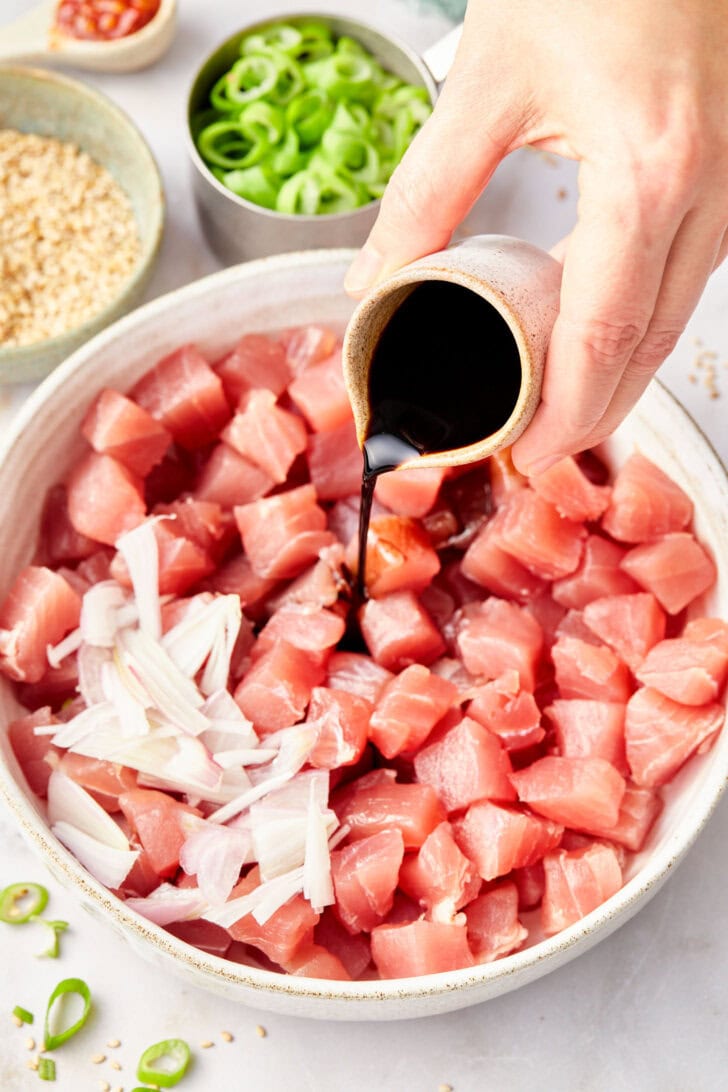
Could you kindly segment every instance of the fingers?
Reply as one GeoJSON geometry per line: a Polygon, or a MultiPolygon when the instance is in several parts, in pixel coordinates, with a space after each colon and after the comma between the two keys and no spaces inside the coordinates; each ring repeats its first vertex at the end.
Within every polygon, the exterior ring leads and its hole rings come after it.
{"type": "Polygon", "coordinates": [[[560,312],[553,331],[546,362],[541,403],[529,427],[513,447],[514,461],[520,471],[535,473],[564,455],[581,450],[607,411],[629,361],[649,330],[670,249],[686,211],[675,196],[647,192],[643,181],[636,177],[633,184],[628,173],[582,163],[580,170],[581,195],[578,222],[569,240],[562,284],[560,312]]]}
{"type": "Polygon", "coordinates": [[[673,242],[665,269],[653,315],[645,336],[635,350],[600,421],[587,439],[588,447],[597,444],[612,432],[635,404],[661,364],[673,349],[697,303],[716,261],[724,237],[725,215],[719,212],[703,209],[690,211],[683,221],[673,242]]]}
{"type": "Polygon", "coordinates": [[[351,295],[360,296],[376,282],[408,262],[446,246],[454,230],[468,212],[484,188],[504,154],[510,149],[519,124],[500,81],[492,80],[488,84],[499,88],[489,97],[483,89],[483,71],[488,69],[488,59],[480,42],[478,55],[463,40],[457,59],[433,112],[408,149],[386,188],[377,220],[364,247],[353,263],[345,280],[345,288],[351,295]]]}

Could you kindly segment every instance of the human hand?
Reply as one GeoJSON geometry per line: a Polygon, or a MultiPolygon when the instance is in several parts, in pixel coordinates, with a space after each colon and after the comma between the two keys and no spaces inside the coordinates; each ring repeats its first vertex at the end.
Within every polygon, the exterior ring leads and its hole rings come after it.
{"type": "Polygon", "coordinates": [[[377,222],[346,278],[347,291],[357,296],[407,262],[444,247],[485,186],[502,157],[526,143],[579,160],[578,221],[563,250],[564,268],[560,309],[548,351],[541,403],[532,422],[512,450],[518,469],[534,474],[562,457],[598,443],[617,427],[676,343],[711,273],[728,253],[728,12],[723,0],[691,0],[677,5],[659,0],[581,0],[470,0],[458,55],[431,118],[416,137],[386,189],[377,222]]]}

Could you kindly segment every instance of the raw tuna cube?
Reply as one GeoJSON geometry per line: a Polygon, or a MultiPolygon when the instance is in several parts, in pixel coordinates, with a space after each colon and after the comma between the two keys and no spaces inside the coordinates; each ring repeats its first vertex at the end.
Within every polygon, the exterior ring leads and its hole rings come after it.
{"type": "Polygon", "coordinates": [[[583,642],[598,647],[604,647],[603,643],[592,629],[585,624],[582,610],[569,609],[558,623],[554,636],[555,640],[564,637],[574,637],[583,642]]]}
{"type": "Polygon", "coordinates": [[[422,518],[430,512],[434,505],[446,473],[444,468],[424,468],[402,469],[380,475],[376,480],[375,495],[378,500],[397,515],[415,518],[422,518]]]}
{"type": "Polygon", "coordinates": [[[523,688],[533,691],[535,683],[536,672],[542,649],[543,637],[540,625],[526,610],[505,600],[492,597],[481,604],[471,604],[464,608],[457,634],[457,644],[465,666],[472,674],[494,679],[511,669],[518,671],[523,688]]]}
{"type": "Polygon", "coordinates": [[[621,563],[621,567],[640,585],[653,593],[669,614],[677,614],[694,599],[713,585],[716,575],[715,564],[703,548],[689,532],[667,534],[655,541],[638,546],[629,551],[621,563]]]}
{"type": "Polygon", "coordinates": [[[309,763],[316,768],[333,769],[353,765],[360,760],[367,744],[369,720],[373,709],[371,702],[354,694],[328,687],[315,687],[312,691],[306,720],[317,725],[319,732],[316,744],[308,759],[309,763]]]}
{"type": "Polygon", "coordinates": [[[382,979],[432,974],[472,966],[473,958],[468,946],[465,926],[439,922],[431,922],[422,920],[405,924],[377,926],[372,933],[372,958],[382,979]]]}
{"type": "Polygon", "coordinates": [[[137,772],[118,763],[89,757],[68,751],[62,755],[57,768],[88,791],[107,812],[114,813],[120,811],[119,796],[137,787],[137,772]]]}
{"type": "Polygon", "coordinates": [[[469,579],[486,588],[495,595],[524,602],[543,591],[545,586],[542,580],[502,548],[500,534],[507,515],[507,506],[503,506],[480,529],[463,556],[461,564],[462,573],[469,579]]]}
{"type": "Polygon", "coordinates": [[[172,437],[165,427],[132,400],[112,389],[104,389],[97,397],[82,422],[81,431],[93,449],[100,454],[106,454],[114,458],[135,474],[144,477],[161,461],[172,442],[172,437]]]}
{"type": "MultiPolygon", "coordinates": [[[[225,957],[232,943],[232,939],[227,931],[214,923],[199,919],[185,921],[173,922],[165,926],[166,931],[188,944],[203,951],[221,958],[225,957]]],[[[125,882],[125,886],[129,884],[131,872],[125,882]]]]}
{"type": "Polygon", "coordinates": [[[230,411],[221,381],[212,370],[204,357],[194,345],[186,345],[161,360],[139,380],[130,393],[130,397],[166,428],[183,448],[195,450],[215,440],[230,416],[230,411]]]}
{"type": "Polygon", "coordinates": [[[282,639],[307,653],[313,661],[324,665],[332,648],[338,643],[345,631],[345,621],[341,616],[323,608],[319,609],[304,605],[291,604],[275,612],[260,632],[252,653],[255,660],[271,649],[276,642],[282,639]]]}
{"type": "Polygon", "coordinates": [[[237,594],[240,598],[242,608],[252,617],[258,617],[255,609],[278,585],[277,580],[259,576],[253,569],[250,561],[244,554],[240,554],[218,568],[209,581],[209,587],[222,594],[237,594]]]}
{"type": "Polygon", "coordinates": [[[102,543],[113,545],[121,534],[139,525],[145,517],[146,507],[143,495],[143,481],[120,463],[109,456],[90,452],[75,465],[68,478],[68,512],[71,523],[77,532],[102,543]]]}
{"type": "Polygon", "coordinates": [[[284,483],[289,470],[297,455],[306,450],[307,438],[305,426],[300,418],[277,405],[275,394],[266,390],[255,390],[244,396],[234,417],[221,434],[221,439],[225,441],[241,455],[259,466],[276,483],[284,483]]]}
{"type": "Polygon", "coordinates": [[[406,855],[400,871],[399,883],[402,890],[420,905],[430,920],[452,921],[456,911],[476,897],[482,883],[472,864],[459,848],[454,840],[450,824],[445,822],[440,824],[430,833],[418,852],[406,855]]]}
{"type": "MultiPolygon", "coordinates": [[[[379,516],[371,520],[367,536],[366,563],[367,593],[373,598],[379,598],[393,592],[405,590],[419,591],[427,587],[440,568],[440,561],[421,523],[412,519],[396,516],[379,516]]],[[[358,571],[358,536],[354,536],[347,549],[347,565],[355,575],[358,571]]]]}
{"type": "Polygon", "coordinates": [[[607,486],[595,485],[586,477],[573,457],[568,456],[552,467],[530,479],[531,488],[540,496],[554,506],[561,516],[576,521],[595,521],[601,516],[609,504],[611,489],[607,486]]]}
{"type": "Polygon", "coordinates": [[[22,716],[10,722],[7,729],[9,743],[32,792],[41,797],[45,797],[52,767],[48,759],[54,760],[54,756],[60,756],[62,752],[51,743],[51,737],[47,735],[36,735],[33,730],[37,726],[44,726],[61,723],[51,712],[50,707],[45,706],[28,715],[22,716]]]}
{"type": "Polygon", "coordinates": [[[220,442],[214,448],[201,470],[194,489],[195,497],[201,500],[215,502],[228,509],[254,501],[265,495],[274,485],[273,479],[260,467],[253,462],[245,458],[224,442],[220,442]]]}
{"type": "Polygon", "coordinates": [[[345,385],[341,360],[340,349],[322,362],[307,368],[302,372],[289,384],[288,391],[291,400],[304,416],[312,429],[317,432],[337,428],[352,420],[352,412],[345,385]]]}
{"type": "Polygon", "coordinates": [[[515,491],[509,501],[499,531],[499,546],[537,576],[547,580],[557,579],[575,571],[580,563],[586,533],[583,524],[563,518],[554,507],[529,488],[515,491]]]}
{"type": "Polygon", "coordinates": [[[728,671],[728,624],[719,619],[699,618],[688,623],[681,637],[661,641],[652,648],[636,673],[638,679],[647,686],[652,687],[672,699],[686,705],[702,705],[715,700],[722,690],[728,671]]]}
{"type": "Polygon", "coordinates": [[[610,596],[594,600],[583,608],[583,621],[634,671],[638,667],[651,647],[664,637],[666,620],[665,615],[654,596],[649,593],[610,596]]]}
{"type": "MultiPolygon", "coordinates": [[[[313,942],[313,931],[319,916],[302,895],[296,895],[282,906],[261,926],[250,913],[241,918],[228,929],[233,939],[253,946],[261,951],[273,962],[282,965],[293,960],[297,952],[308,948],[313,942]]],[[[229,901],[247,895],[261,883],[257,865],[233,888],[229,901]]]]}
{"type": "Polygon", "coordinates": [[[492,499],[495,507],[499,508],[511,498],[512,494],[526,488],[529,480],[517,470],[513,463],[510,448],[505,448],[494,453],[487,461],[492,499]]]}
{"type": "Polygon", "coordinates": [[[472,805],[462,818],[453,823],[455,840],[465,854],[475,865],[482,879],[489,881],[505,875],[515,869],[533,865],[558,844],[563,832],[563,826],[529,813],[482,800],[472,805]]]}
{"type": "Polygon", "coordinates": [[[358,840],[331,853],[331,872],[336,900],[335,907],[339,919],[350,933],[369,932],[384,919],[392,906],[404,852],[402,833],[396,829],[389,829],[358,840]]]}
{"type": "Polygon", "coordinates": [[[361,696],[373,704],[377,701],[386,683],[393,677],[391,672],[382,667],[368,656],[360,653],[334,652],[328,662],[327,686],[361,696]]]}
{"type": "Polygon", "coordinates": [[[234,513],[245,550],[255,571],[259,576],[271,578],[289,578],[297,575],[318,557],[319,551],[335,542],[333,534],[324,530],[326,523],[325,513],[316,503],[316,495],[313,486],[305,485],[241,506],[235,506],[234,513]]]}
{"type": "Polygon", "coordinates": [[[506,750],[515,750],[539,744],[546,734],[541,726],[541,713],[532,693],[520,687],[520,677],[518,671],[508,671],[498,678],[475,689],[473,698],[467,708],[468,716],[476,720],[499,738],[506,750]]]}
{"type": "Polygon", "coordinates": [[[628,669],[606,645],[595,645],[573,636],[561,636],[551,648],[551,655],[554,665],[557,685],[563,698],[582,698],[608,701],[625,702],[631,692],[631,687],[628,669]]]}
{"type": "Polygon", "coordinates": [[[98,542],[76,531],[69,519],[66,488],[62,485],[55,485],[49,490],[44,505],[41,526],[41,557],[52,566],[61,565],[65,562],[74,562],[89,557],[98,549],[98,542]]]}
{"type": "Polygon", "coordinates": [[[8,677],[23,682],[37,683],[48,670],[46,650],[48,645],[55,645],[80,622],[81,599],[63,577],[45,567],[29,566],[21,570],[0,609],[0,671],[8,677]]]}
{"type": "Polygon", "coordinates": [[[283,391],[292,377],[286,359],[285,349],[279,342],[260,334],[247,334],[238,342],[230,353],[214,366],[214,370],[221,379],[225,393],[231,406],[236,407],[245,393],[252,389],[261,388],[269,390],[278,397],[283,391]]]}
{"type": "Polygon", "coordinates": [[[691,754],[697,750],[703,751],[708,748],[725,720],[725,711],[717,702],[698,707],[679,704],[651,687],[643,687],[635,692],[627,705],[625,724],[626,755],[636,785],[651,788],[659,786],[670,780],[691,754]]]}
{"type": "Polygon", "coordinates": [[[620,567],[620,562],[627,552],[625,548],[594,533],[586,538],[581,565],[574,573],[554,582],[552,589],[553,598],[559,603],[568,608],[581,609],[594,599],[609,596],[630,594],[639,590],[638,585],[620,567]]]}
{"type": "Polygon", "coordinates": [[[627,784],[620,806],[617,824],[608,828],[591,828],[588,833],[598,837],[605,837],[611,842],[615,842],[633,852],[641,850],[647,836],[662,808],[662,801],[658,793],[650,789],[642,788],[627,784]]]}
{"type": "Polygon", "coordinates": [[[77,697],[78,673],[77,657],[69,654],[56,669],[48,667],[37,683],[18,684],[18,698],[25,708],[35,710],[46,705],[57,709],[77,697]]]}
{"type": "Polygon", "coordinates": [[[154,510],[154,515],[167,515],[173,518],[168,528],[178,535],[195,543],[216,561],[227,553],[228,549],[236,538],[236,530],[231,513],[223,511],[218,503],[190,497],[185,497],[167,504],[159,504],[154,510]]]}
{"type": "Polygon", "coordinates": [[[323,947],[313,943],[309,946],[300,948],[291,960],[286,961],[282,966],[285,972],[294,976],[329,980],[350,981],[351,977],[340,958],[323,947]]]}
{"type": "Polygon", "coordinates": [[[545,888],[542,906],[542,923],[545,935],[550,936],[573,924],[595,909],[620,889],[622,885],[622,873],[615,850],[601,843],[595,843],[590,846],[572,851],[560,849],[546,855],[544,859],[545,888]]]}
{"type": "Polygon", "coordinates": [[[200,816],[199,811],[177,801],[167,793],[149,789],[135,788],[121,794],[118,799],[119,807],[137,835],[149,859],[151,866],[160,877],[172,876],[179,867],[179,855],[183,844],[190,833],[184,822],[188,816],[200,816]]]}
{"type": "Polygon", "coordinates": [[[518,793],[519,799],[527,803],[536,812],[558,823],[579,829],[589,829],[594,826],[607,828],[616,824],[625,787],[625,780],[608,761],[596,757],[575,758],[556,756],[547,756],[537,760],[524,769],[513,773],[510,778],[518,793]]]}
{"type": "Polygon", "coordinates": [[[640,543],[671,532],[681,531],[691,522],[693,511],[692,502],[680,487],[653,463],[639,453],[634,453],[626,461],[616,475],[613,486],[611,501],[602,519],[602,526],[614,539],[630,543],[640,543]]]}
{"type": "Polygon", "coordinates": [[[315,942],[325,947],[341,961],[351,979],[357,979],[364,972],[371,962],[371,950],[368,937],[361,933],[353,936],[343,927],[331,908],[325,908],[314,930],[315,942]]]}
{"type": "Polygon", "coordinates": [[[581,699],[557,699],[544,710],[554,724],[557,744],[561,755],[571,758],[597,757],[609,761],[619,772],[626,772],[624,736],[625,703],[612,702],[581,699]]]}
{"type": "Polygon", "coordinates": [[[470,902],[465,911],[468,941],[477,963],[486,963],[506,955],[518,949],[528,937],[528,931],[518,919],[519,900],[518,889],[513,881],[500,884],[470,902]]]}
{"type": "Polygon", "coordinates": [[[545,884],[543,862],[539,861],[533,865],[513,870],[512,876],[518,892],[518,906],[519,910],[533,909],[539,906],[542,900],[545,884]]]}
{"type": "Polygon", "coordinates": [[[348,585],[343,573],[343,549],[338,544],[322,549],[320,560],[311,565],[298,577],[268,599],[268,605],[273,611],[288,606],[331,607],[336,605],[342,592],[348,591],[348,585]]]}
{"type": "Polygon", "coordinates": [[[342,426],[314,433],[308,437],[308,462],[310,477],[320,500],[336,500],[346,498],[359,491],[362,477],[362,455],[357,442],[353,421],[347,420],[342,426]]]}
{"type": "MultiPolygon", "coordinates": [[[[213,571],[214,563],[209,553],[196,542],[178,532],[175,520],[161,520],[153,524],[153,533],[157,543],[158,555],[159,589],[161,594],[181,595],[213,571]]],[[[110,573],[113,578],[126,587],[130,587],[131,583],[126,563],[122,555],[117,553],[110,567],[110,573]]]]}
{"type": "Polygon", "coordinates": [[[322,682],[324,673],[323,668],[305,652],[282,640],[278,640],[271,649],[259,658],[245,675],[235,691],[233,696],[247,718],[253,722],[259,734],[264,735],[292,725],[303,719],[313,688],[322,682]]]}
{"type": "Polygon", "coordinates": [[[447,680],[431,673],[427,668],[420,664],[414,664],[405,669],[385,686],[370,721],[369,734],[373,743],[386,758],[392,758],[404,751],[412,751],[420,747],[436,724],[457,698],[457,687],[447,680]]]}
{"type": "Polygon", "coordinates": [[[285,331],[278,337],[285,350],[289,368],[294,375],[311,366],[319,363],[330,357],[335,350],[337,343],[337,338],[335,333],[326,327],[310,324],[285,331]]]}
{"type": "MultiPolygon", "coordinates": [[[[445,814],[435,793],[429,785],[397,783],[391,775],[378,778],[366,776],[346,786],[334,796],[333,805],[342,824],[347,824],[351,829],[350,838],[357,839],[369,836],[391,828],[401,830],[406,849],[418,848],[434,828],[445,819],[445,814]]],[[[384,774],[393,774],[393,771],[375,771],[384,774]]]]}
{"type": "Polygon", "coordinates": [[[445,644],[432,620],[411,591],[400,591],[375,599],[371,599],[360,609],[359,616],[361,632],[370,653],[379,664],[389,670],[397,670],[416,662],[429,664],[445,652],[445,644]]]}
{"type": "Polygon", "coordinates": [[[419,782],[432,786],[448,812],[464,808],[476,801],[488,798],[507,801],[516,800],[516,794],[510,780],[511,763],[498,738],[469,717],[464,717],[461,721],[449,729],[442,737],[418,752],[414,759],[415,774],[419,782]]]}

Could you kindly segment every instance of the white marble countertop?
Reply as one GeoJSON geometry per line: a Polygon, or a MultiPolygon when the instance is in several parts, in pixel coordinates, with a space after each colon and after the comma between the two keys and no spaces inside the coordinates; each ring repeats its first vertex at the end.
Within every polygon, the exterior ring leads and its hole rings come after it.
{"type": "MultiPolygon", "coordinates": [[[[59,962],[33,958],[44,941],[32,927],[16,931],[0,924],[0,1092],[18,1092],[38,1088],[37,1076],[26,1068],[28,1029],[16,1029],[7,1015],[17,1003],[36,1013],[35,1036],[50,991],[60,978],[77,974],[93,985],[97,1005],[92,1024],[58,1054],[57,1092],[90,1092],[103,1086],[128,1092],[135,1086],[134,1067],[143,1047],[168,1036],[184,1037],[194,1049],[197,1063],[179,1087],[187,1092],[285,1092],[435,1092],[442,1083],[462,1092],[709,1092],[728,1088],[728,937],[723,920],[728,903],[725,847],[728,842],[728,800],[724,800],[682,866],[647,907],[609,939],[574,962],[527,987],[477,1007],[441,1017],[383,1024],[328,1024],[264,1014],[162,978],[120,942],[114,932],[90,918],[32,855],[4,813],[0,813],[0,888],[19,879],[42,882],[50,888],[52,915],[70,921],[59,962]],[[108,1061],[95,1066],[89,1059],[97,1051],[108,1053],[108,1061]],[[103,1044],[117,1037],[123,1044],[110,1051],[103,1044]],[[232,1044],[220,1039],[222,1029],[235,1035],[232,1044]],[[265,1039],[256,1034],[257,1024],[268,1029],[265,1039]],[[110,1068],[114,1057],[124,1068],[110,1068]]],[[[145,133],[162,168],[169,206],[166,237],[148,294],[150,298],[220,268],[201,237],[193,207],[182,137],[184,91],[194,67],[211,48],[245,21],[284,10],[344,10],[395,32],[419,49],[431,44],[449,25],[430,6],[398,0],[275,3],[270,0],[180,0],[180,27],[171,51],[153,69],[124,77],[81,75],[124,107],[145,133]]],[[[573,166],[527,150],[510,157],[469,219],[468,228],[516,234],[548,247],[569,230],[575,210],[575,174],[573,166]]],[[[661,374],[728,462],[728,343],[728,266],[713,277],[688,330],[661,374]],[[689,380],[699,346],[718,353],[718,384],[724,397],[711,400],[703,383],[689,380]]],[[[1,427],[6,424],[30,388],[0,392],[1,427]]],[[[0,17],[4,21],[33,5],[27,0],[1,0],[0,17]]]]}

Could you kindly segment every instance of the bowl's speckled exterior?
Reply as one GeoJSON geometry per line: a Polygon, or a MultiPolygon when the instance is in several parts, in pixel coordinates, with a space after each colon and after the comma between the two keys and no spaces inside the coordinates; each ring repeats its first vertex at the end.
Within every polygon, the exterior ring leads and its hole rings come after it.
{"type": "Polygon", "coordinates": [[[153,267],[162,237],[165,207],[161,178],[151,151],[136,127],[120,109],[99,92],[76,80],[43,69],[0,65],[0,129],[11,129],[48,136],[76,144],[107,169],[129,197],[138,227],[141,249],[136,268],[115,299],[81,325],[55,337],[25,346],[0,346],[0,383],[14,383],[40,379],[84,342],[126,313],[139,302],[153,267]]]}
{"type": "MultiPolygon", "coordinates": [[[[347,983],[287,977],[231,963],[197,951],[134,914],[91,877],[50,833],[40,804],[27,789],[4,732],[0,731],[0,794],[22,830],[55,876],[78,893],[79,901],[164,974],[175,974],[232,1000],[287,1014],[330,1019],[390,1020],[441,1013],[481,1002],[528,983],[578,955],[622,925],[656,892],[700,832],[724,788],[728,771],[728,731],[721,735],[710,752],[694,758],[668,788],[667,805],[642,852],[632,860],[625,887],[592,914],[555,937],[542,941],[534,930],[532,946],[499,961],[479,967],[414,979],[347,983]]],[[[190,339],[213,357],[219,355],[246,331],[272,329],[313,320],[342,327],[353,308],[340,287],[352,255],[350,251],[317,252],[276,257],[228,269],[152,302],[99,335],[63,364],[27,402],[0,452],[0,596],[4,596],[18,568],[32,556],[45,489],[60,478],[83,447],[78,425],[91,400],[104,385],[128,389],[157,358],[190,339]]],[[[655,383],[606,447],[607,458],[617,466],[636,446],[684,487],[695,501],[695,529],[718,563],[718,582],[700,606],[701,611],[728,617],[728,485],[725,469],[684,411],[661,386],[655,383]]],[[[0,683],[0,719],[5,726],[18,707],[10,686],[0,683]]]]}

